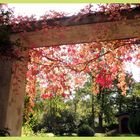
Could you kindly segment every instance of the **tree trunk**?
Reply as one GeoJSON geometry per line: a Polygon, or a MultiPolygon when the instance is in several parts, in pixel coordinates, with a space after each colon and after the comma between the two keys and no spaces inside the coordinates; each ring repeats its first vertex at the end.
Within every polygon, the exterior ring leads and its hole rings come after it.
{"type": "Polygon", "coordinates": [[[104,102],[104,95],[101,90],[100,88],[99,98],[100,102],[100,111],[98,116],[99,118],[98,117],[99,121],[99,127],[102,128],[103,128],[103,116],[104,102]]]}
{"type": "Polygon", "coordinates": [[[94,95],[92,93],[92,124],[91,125],[93,129],[95,126],[95,114],[94,101],[94,95]]]}
{"type": "Polygon", "coordinates": [[[119,95],[119,113],[123,112],[122,111],[122,95],[119,95]]]}
{"type": "Polygon", "coordinates": [[[74,103],[74,111],[76,115],[77,112],[77,103],[74,103]]]}

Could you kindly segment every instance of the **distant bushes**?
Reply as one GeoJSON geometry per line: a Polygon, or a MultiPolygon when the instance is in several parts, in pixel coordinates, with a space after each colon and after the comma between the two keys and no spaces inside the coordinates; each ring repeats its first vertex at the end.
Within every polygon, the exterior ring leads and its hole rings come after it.
{"type": "Polygon", "coordinates": [[[94,131],[89,125],[84,123],[84,122],[81,123],[77,117],[75,113],[67,110],[63,110],[58,113],[54,114],[56,115],[51,115],[50,113],[44,114],[44,115],[40,122],[36,125],[32,127],[32,129],[34,132],[35,133],[41,132],[43,129],[44,133],[53,133],[54,135],[58,135],[62,136],[65,135],[69,135],[69,136],[73,134],[74,132],[76,135],[76,132],[78,136],[94,136],[95,132],[94,131]]]}
{"type": "Polygon", "coordinates": [[[119,124],[113,123],[107,126],[106,127],[106,131],[110,131],[113,130],[118,129],[119,126],[117,125],[119,124]]]}
{"type": "Polygon", "coordinates": [[[44,114],[44,115],[40,123],[33,127],[33,131],[36,133],[42,129],[46,130],[44,131],[46,132],[50,132],[55,134],[56,135],[64,135],[64,134],[68,135],[72,135],[72,133],[76,132],[77,125],[76,121],[76,117],[74,113],[66,110],[64,110],[54,115],[48,114],[44,114]]]}
{"type": "Polygon", "coordinates": [[[95,134],[94,130],[89,126],[85,124],[81,125],[78,129],[77,134],[79,136],[94,136],[95,134]]]}

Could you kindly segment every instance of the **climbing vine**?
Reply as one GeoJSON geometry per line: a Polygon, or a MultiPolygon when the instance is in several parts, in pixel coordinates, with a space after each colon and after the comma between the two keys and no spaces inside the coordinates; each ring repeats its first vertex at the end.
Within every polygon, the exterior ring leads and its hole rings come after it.
{"type": "MultiPolygon", "coordinates": [[[[30,56],[30,60],[28,62],[27,81],[26,92],[30,97],[29,101],[31,106],[35,105],[34,104],[34,100],[36,93],[36,82],[38,82],[40,87],[41,93],[40,97],[44,99],[48,98],[50,99],[54,96],[58,95],[62,95],[64,98],[68,98],[74,89],[74,87],[79,87],[83,86],[86,81],[88,81],[89,73],[92,74],[93,80],[93,94],[99,94],[99,87],[103,88],[113,88],[113,82],[117,77],[119,82],[118,86],[122,92],[123,95],[126,95],[127,86],[126,81],[125,62],[132,62],[132,61],[138,65],[140,64],[140,50],[139,45],[135,43],[137,39],[128,39],[126,40],[120,40],[101,42],[94,42],[81,44],[56,46],[37,48],[36,44],[31,44],[31,46],[28,46],[28,53],[27,57],[30,56]]],[[[33,31],[33,29],[35,33],[36,30],[43,29],[52,28],[52,26],[47,25],[46,22],[47,19],[64,17],[66,15],[63,13],[54,12],[45,15],[41,17],[41,22],[38,22],[34,16],[28,17],[18,16],[17,18],[13,17],[13,11],[4,11],[3,6],[4,5],[0,5],[1,10],[0,17],[1,24],[0,25],[0,56],[15,57],[15,56],[22,59],[23,49],[20,45],[19,39],[14,43],[10,41],[10,36],[12,33],[21,32],[21,35],[24,36],[24,32],[33,31]]],[[[139,5],[121,4],[106,4],[98,6],[101,13],[108,14],[110,15],[108,20],[121,20],[125,17],[119,14],[122,9],[131,10],[132,7],[139,8],[139,5]]],[[[88,5],[78,13],[79,17],[80,17],[86,14],[92,14],[95,12],[92,11],[93,5],[88,5]]],[[[58,29],[60,28],[56,26],[58,29]]],[[[27,51],[24,47],[25,51],[27,51]]]]}

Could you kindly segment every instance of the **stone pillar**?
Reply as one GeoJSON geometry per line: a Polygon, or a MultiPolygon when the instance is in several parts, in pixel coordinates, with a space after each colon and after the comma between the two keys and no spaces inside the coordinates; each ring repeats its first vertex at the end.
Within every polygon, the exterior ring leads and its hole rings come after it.
{"type": "Polygon", "coordinates": [[[6,118],[7,111],[8,105],[8,101],[10,94],[11,79],[12,75],[12,62],[10,61],[0,61],[0,129],[1,129],[5,128],[6,118]]]}
{"type": "Polygon", "coordinates": [[[23,60],[9,61],[0,61],[0,129],[7,128],[9,129],[10,135],[11,136],[19,136],[21,135],[22,125],[22,119],[24,103],[24,99],[26,84],[26,79],[27,65],[28,61],[24,59],[23,60]]]}

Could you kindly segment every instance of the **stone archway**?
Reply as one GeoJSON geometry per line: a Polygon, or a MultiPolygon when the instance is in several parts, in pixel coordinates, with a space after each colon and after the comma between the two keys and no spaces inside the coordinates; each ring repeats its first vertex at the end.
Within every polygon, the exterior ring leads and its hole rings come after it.
{"type": "Polygon", "coordinates": [[[118,119],[119,126],[118,129],[120,134],[123,133],[129,133],[128,125],[129,115],[128,113],[119,113],[121,114],[117,114],[116,116],[118,119]]]}

